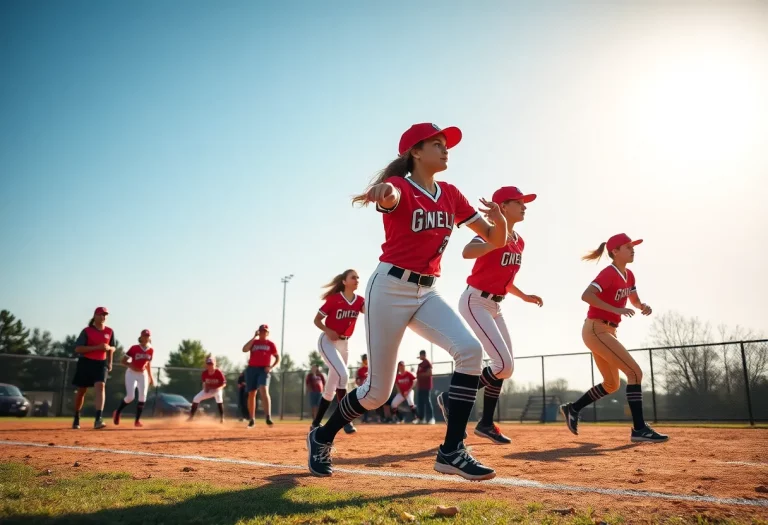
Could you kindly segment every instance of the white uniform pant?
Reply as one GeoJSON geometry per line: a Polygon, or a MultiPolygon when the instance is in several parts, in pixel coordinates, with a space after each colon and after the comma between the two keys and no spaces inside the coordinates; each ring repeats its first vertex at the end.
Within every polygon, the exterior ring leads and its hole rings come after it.
{"type": "Polygon", "coordinates": [[[403,401],[407,401],[409,408],[415,406],[414,397],[414,393],[412,389],[405,396],[399,391],[393,399],[391,406],[392,409],[396,410],[403,401]]]}
{"type": "Polygon", "coordinates": [[[347,366],[348,360],[348,340],[344,340],[340,339],[334,342],[329,339],[325,333],[322,333],[318,340],[318,351],[329,368],[328,378],[322,395],[327,401],[331,401],[335,395],[337,389],[346,389],[349,381],[349,374],[347,366]]]}
{"type": "Polygon", "coordinates": [[[138,389],[138,402],[144,403],[146,399],[148,387],[148,374],[146,370],[139,372],[127,367],[125,374],[125,381],[126,395],[124,399],[124,403],[130,403],[134,400],[136,387],[138,389]]]}
{"type": "Polygon", "coordinates": [[[205,390],[200,391],[193,399],[193,403],[199,403],[207,399],[214,398],[216,403],[223,403],[223,390],[224,389],[220,388],[215,390],[206,392],[205,390]]]}
{"type": "Polygon", "coordinates": [[[512,376],[514,365],[510,335],[503,317],[500,304],[488,298],[481,297],[481,291],[472,287],[468,287],[461,296],[459,303],[459,311],[482,344],[485,351],[491,361],[491,370],[497,379],[507,379],[512,376]]]}
{"type": "Polygon", "coordinates": [[[366,292],[366,308],[365,323],[369,361],[369,374],[366,382],[357,389],[357,398],[365,410],[373,410],[383,405],[391,394],[395,379],[398,359],[398,349],[407,327],[430,342],[448,351],[455,360],[455,371],[464,374],[479,376],[482,370],[482,345],[467,329],[459,317],[433,286],[429,289],[406,281],[411,272],[406,271],[402,280],[387,274],[393,265],[381,262],[369,280],[366,292]]]}

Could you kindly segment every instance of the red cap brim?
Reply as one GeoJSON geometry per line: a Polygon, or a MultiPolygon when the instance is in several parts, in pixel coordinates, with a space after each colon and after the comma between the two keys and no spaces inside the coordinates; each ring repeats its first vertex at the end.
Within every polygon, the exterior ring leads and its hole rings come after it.
{"type": "Polygon", "coordinates": [[[451,127],[445,128],[439,131],[436,130],[433,134],[428,136],[423,139],[425,141],[442,134],[446,140],[446,148],[450,149],[456,146],[460,142],[462,138],[462,132],[458,127],[452,126],[451,127]]]}
{"type": "Polygon", "coordinates": [[[535,200],[536,200],[537,196],[536,194],[529,194],[527,195],[523,195],[521,198],[525,204],[529,203],[535,200]]]}
{"type": "Polygon", "coordinates": [[[629,244],[633,246],[638,245],[642,243],[643,243],[643,239],[637,239],[639,240],[634,240],[629,243],[629,244]]]}

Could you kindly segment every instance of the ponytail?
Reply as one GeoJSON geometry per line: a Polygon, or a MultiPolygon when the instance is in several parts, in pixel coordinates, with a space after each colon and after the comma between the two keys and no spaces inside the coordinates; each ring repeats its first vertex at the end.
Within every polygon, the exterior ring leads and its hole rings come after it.
{"type": "Polygon", "coordinates": [[[423,145],[423,141],[418,143],[410,150],[394,159],[383,170],[379,171],[375,177],[371,181],[364,192],[353,197],[352,202],[353,205],[365,206],[367,204],[366,200],[368,191],[373,187],[384,182],[391,177],[398,177],[405,178],[407,174],[412,173],[414,168],[414,159],[411,154],[411,150],[416,149],[420,149],[423,145]]]}
{"type": "Polygon", "coordinates": [[[345,287],[344,282],[350,273],[354,271],[353,269],[348,269],[342,273],[337,275],[328,283],[321,288],[327,289],[321,296],[322,299],[325,300],[332,295],[339,293],[344,291],[345,287]]]}
{"type": "Polygon", "coordinates": [[[92,328],[95,327],[95,322],[93,317],[89,320],[88,325],[88,327],[92,328]]]}
{"type": "MultiPolygon", "coordinates": [[[[582,259],[584,261],[599,261],[605,250],[606,242],[602,242],[597,249],[583,256],[582,259]]],[[[609,256],[613,256],[609,252],[609,256]]]]}

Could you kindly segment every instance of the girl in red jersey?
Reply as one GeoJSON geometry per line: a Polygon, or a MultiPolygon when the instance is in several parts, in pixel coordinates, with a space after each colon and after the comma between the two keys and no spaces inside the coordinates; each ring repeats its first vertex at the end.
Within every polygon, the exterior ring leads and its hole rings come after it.
{"type": "Polygon", "coordinates": [[[75,414],[72,429],[80,429],[80,414],[87,389],[93,387],[96,392],[95,403],[96,411],[94,429],[100,429],[107,426],[102,420],[105,397],[105,385],[108,373],[112,370],[112,362],[115,349],[115,337],[112,329],[106,326],[106,319],[109,313],[106,307],[97,307],[86,328],[82,330],[76,342],[75,351],[78,355],[77,365],[72,384],[77,387],[75,399],[75,414]]]}
{"type": "Polygon", "coordinates": [[[121,413],[125,407],[133,401],[135,396],[135,390],[138,389],[138,400],[134,426],[139,428],[143,426],[140,420],[145,403],[148,387],[155,384],[150,364],[153,357],[153,349],[151,345],[151,332],[145,328],[141,333],[137,345],[133,345],[123,357],[121,363],[126,366],[125,377],[126,396],[121,402],[117,410],[113,414],[113,423],[119,426],[121,413]]]}
{"type": "Polygon", "coordinates": [[[393,399],[391,405],[391,409],[395,423],[401,423],[401,417],[398,413],[398,407],[405,401],[408,405],[413,415],[413,419],[412,423],[417,424],[419,420],[415,403],[413,388],[416,378],[410,371],[406,370],[405,363],[401,360],[398,364],[398,368],[395,380],[395,384],[397,389],[397,393],[393,399]]]}
{"type": "Polygon", "coordinates": [[[248,366],[245,372],[246,386],[248,397],[249,423],[247,428],[252,429],[255,425],[255,416],[257,405],[256,395],[258,391],[263,404],[266,424],[271,427],[273,423],[271,416],[271,400],[269,392],[269,387],[271,372],[281,361],[275,344],[269,338],[269,326],[263,323],[258,329],[254,337],[243,346],[242,351],[250,354],[248,366]]]}
{"type": "MultiPolygon", "coordinates": [[[[468,286],[459,301],[459,311],[481,342],[491,361],[491,365],[484,368],[480,380],[480,388],[484,388],[484,400],[482,416],[474,431],[475,435],[486,438],[497,444],[508,444],[512,442],[492,420],[504,380],[512,376],[514,366],[511,339],[499,305],[508,292],[527,302],[540,306],[544,304],[540,297],[523,293],[513,282],[521,266],[524,241],[514,229],[515,224],[524,220],[526,205],[536,199],[536,194],[524,194],[516,187],[511,186],[498,189],[492,196],[493,202],[499,204],[507,222],[507,244],[499,249],[477,236],[464,248],[463,255],[465,259],[476,259],[471,275],[467,279],[468,286]]],[[[446,393],[437,397],[438,404],[446,417],[446,393]]]]}
{"type": "Polygon", "coordinates": [[[203,388],[193,399],[190,416],[187,421],[191,421],[194,417],[200,402],[207,399],[214,398],[217,405],[220,418],[220,423],[224,423],[223,391],[226,385],[226,378],[222,371],[217,367],[214,357],[208,356],[206,360],[206,369],[202,372],[201,376],[203,388]]]}
{"type": "Polygon", "coordinates": [[[496,473],[472,457],[463,442],[466,425],[476,397],[482,365],[482,346],[434,287],[440,272],[441,257],[455,225],[465,225],[499,248],[506,244],[506,222],[497,204],[481,200],[487,208],[482,211],[491,222],[482,217],[455,186],[435,180],[435,175],[447,168],[448,150],[461,141],[461,131],[454,126],[443,130],[431,123],[414,124],[401,136],[399,147],[399,156],[380,172],[364,193],[354,198],[353,203],[365,204],[373,202],[383,218],[385,236],[380,263],[369,281],[366,296],[366,328],[370,375],[365,383],[345,396],[325,426],[312,430],[308,436],[309,471],[316,476],[332,475],[331,451],[335,435],[344,425],[366,411],[378,408],[389,398],[395,378],[398,349],[406,328],[410,328],[429,341],[447,350],[455,359],[455,372],[452,377],[449,398],[451,417],[448,423],[444,443],[439,447],[434,468],[439,472],[458,475],[471,480],[491,479],[496,473]]]}
{"type": "MultiPolygon", "coordinates": [[[[352,336],[358,315],[365,312],[364,298],[355,294],[359,284],[359,276],[355,270],[349,269],[334,277],[331,282],[324,286],[326,290],[322,297],[325,301],[314,318],[314,324],[323,332],[318,339],[318,351],[329,368],[328,378],[317,413],[310,427],[310,431],[320,426],[323,417],[335,395],[339,402],[346,394],[349,380],[348,363],[348,339],[352,336]]],[[[345,424],[344,429],[349,435],[357,431],[350,421],[345,424]]]]}
{"type": "Polygon", "coordinates": [[[589,390],[577,402],[565,404],[560,407],[570,431],[577,436],[579,411],[619,388],[619,370],[627,376],[626,396],[632,414],[633,424],[631,442],[667,442],[668,437],[653,430],[644,422],[641,385],[642,369],[616,337],[616,332],[622,316],[632,317],[636,311],[626,307],[627,299],[644,315],[651,315],[652,308],[641,301],[637,293],[634,274],[625,266],[634,261],[634,247],[644,241],[634,240],[622,233],[613,236],[591,253],[583,257],[584,260],[599,260],[605,250],[613,263],[602,270],[582,295],[582,300],[590,305],[582,331],[583,341],[593,354],[595,363],[603,377],[603,382],[589,390]]]}

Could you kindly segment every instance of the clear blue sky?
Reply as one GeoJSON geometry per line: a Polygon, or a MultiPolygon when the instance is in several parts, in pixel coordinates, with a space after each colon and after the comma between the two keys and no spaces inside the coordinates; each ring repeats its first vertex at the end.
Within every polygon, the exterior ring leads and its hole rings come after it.
{"type": "MultiPolygon", "coordinates": [[[[322,283],[350,266],[366,281],[376,264],[384,232],[375,211],[352,209],[348,198],[395,155],[400,133],[415,121],[462,127],[465,139],[454,151],[445,176],[474,201],[509,183],[540,195],[519,229],[527,244],[518,286],[545,299],[542,310],[509,299],[504,305],[518,356],[581,350],[580,325],[586,311],[578,296],[600,268],[579,262],[579,256],[619,230],[645,239],[634,267],[642,297],[658,311],[675,310],[711,321],[766,330],[765,226],[768,216],[762,200],[768,163],[768,12],[765,4],[688,3],[665,9],[645,3],[495,2],[65,2],[9,2],[0,6],[0,148],[2,244],[0,302],[29,325],[51,330],[56,339],[81,330],[96,305],[108,305],[119,340],[131,343],[142,328],[150,328],[160,361],[184,338],[200,339],[211,352],[242,361],[239,349],[260,323],[268,323],[279,347],[283,274],[296,274],[289,286],[285,350],[302,363],[319,335],[312,325],[322,283]]],[[[441,287],[446,296],[457,301],[471,265],[459,257],[469,232],[457,230],[446,252],[441,287]]],[[[642,345],[652,320],[634,318],[621,331],[628,346],[642,345]]],[[[425,342],[409,334],[400,356],[411,361],[425,342]]],[[[350,344],[355,355],[365,351],[362,325],[350,344]]],[[[435,348],[435,361],[449,357],[435,348]]]]}

